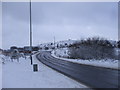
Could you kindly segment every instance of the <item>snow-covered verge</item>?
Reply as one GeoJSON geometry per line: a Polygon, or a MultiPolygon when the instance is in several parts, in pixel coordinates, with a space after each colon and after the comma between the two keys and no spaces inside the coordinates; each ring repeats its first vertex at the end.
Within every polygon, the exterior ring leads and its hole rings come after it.
{"type": "Polygon", "coordinates": [[[53,51],[56,56],[58,57],[62,57],[67,58],[69,56],[68,53],[68,49],[66,48],[59,48],[61,49],[57,49],[53,51]]]}
{"type": "Polygon", "coordinates": [[[25,59],[24,58],[20,58],[20,60],[18,63],[17,61],[11,62],[9,58],[8,57],[4,57],[6,58],[5,60],[5,64],[2,65],[3,78],[2,79],[2,88],[86,88],[86,86],[77,82],[76,81],[71,79],[66,76],[61,74],[62,73],[59,73],[48,67],[43,64],[36,59],[35,55],[33,56],[34,64],[38,64],[38,72],[33,72],[33,67],[34,66],[30,65],[30,60],[29,58],[25,59]]]}
{"type": "Polygon", "coordinates": [[[69,59],[64,57],[66,57],[70,56],[66,53],[68,53],[68,49],[66,48],[61,49],[63,48],[59,49],[54,50],[56,51],[52,51],[52,56],[56,58],[68,61],[81,64],[90,65],[100,67],[102,67],[114,69],[120,69],[118,66],[118,62],[120,62],[119,60],[106,59],[105,61],[105,59],[101,60],[94,60],[96,59],[89,60],[75,59],[69,59]]]}
{"type": "MultiPolygon", "coordinates": [[[[0,89],[2,89],[2,59],[0,57],[0,89]]],[[[0,55],[1,55],[1,54],[0,53],[0,55]]]]}

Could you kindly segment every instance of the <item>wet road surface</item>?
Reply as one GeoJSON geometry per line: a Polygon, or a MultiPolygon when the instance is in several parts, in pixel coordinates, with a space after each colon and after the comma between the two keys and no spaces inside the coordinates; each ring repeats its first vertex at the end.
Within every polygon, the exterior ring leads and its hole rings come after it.
{"type": "Polygon", "coordinates": [[[94,88],[116,88],[120,87],[120,85],[118,83],[118,79],[120,71],[113,69],[102,68],[93,66],[80,64],[74,63],[59,59],[53,57],[49,51],[45,51],[41,52],[36,56],[39,61],[48,66],[72,78],[79,82],[81,82],[89,87],[94,88]]]}

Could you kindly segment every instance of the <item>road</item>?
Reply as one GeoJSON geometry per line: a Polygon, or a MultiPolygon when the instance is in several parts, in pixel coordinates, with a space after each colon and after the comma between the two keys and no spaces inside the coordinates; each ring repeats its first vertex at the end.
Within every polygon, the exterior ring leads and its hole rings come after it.
{"type": "Polygon", "coordinates": [[[118,85],[120,88],[120,85],[118,83],[118,78],[120,75],[117,73],[120,73],[120,71],[114,69],[110,69],[98,67],[87,65],[79,64],[58,59],[53,57],[49,51],[44,51],[42,52],[41,52],[36,56],[39,61],[48,66],[72,78],[79,82],[80,82],[88,86],[88,87],[95,88],[118,88],[118,85]]]}

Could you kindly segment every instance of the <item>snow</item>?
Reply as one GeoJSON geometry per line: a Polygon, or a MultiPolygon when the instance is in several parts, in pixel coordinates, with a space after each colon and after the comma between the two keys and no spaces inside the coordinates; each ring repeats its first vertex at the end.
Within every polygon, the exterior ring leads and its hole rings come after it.
{"type": "Polygon", "coordinates": [[[57,57],[62,57],[67,58],[69,56],[68,53],[68,49],[66,48],[59,48],[61,49],[56,49],[54,52],[57,57]]]}
{"type": "Polygon", "coordinates": [[[60,53],[63,52],[68,52],[68,49],[66,48],[61,49],[63,48],[59,49],[54,50],[56,51],[52,51],[52,56],[56,58],[68,61],[80,64],[90,65],[94,66],[107,68],[116,69],[120,69],[118,66],[118,64],[119,60],[108,59],[104,60],[106,59],[101,60],[97,60],[93,59],[89,60],[75,59],[69,59],[64,57],[69,56],[65,53],[60,53]],[[59,58],[59,56],[60,56],[60,57],[59,58]]]}
{"type": "Polygon", "coordinates": [[[3,74],[2,83],[2,87],[5,88],[86,88],[86,86],[77,82],[78,81],[73,80],[62,74],[46,66],[40,62],[36,59],[35,55],[33,56],[34,64],[38,64],[38,72],[33,72],[33,67],[34,66],[30,65],[30,60],[27,56],[27,59],[22,58],[21,57],[19,62],[16,61],[12,62],[10,61],[9,57],[4,57],[6,58],[5,62],[6,63],[2,65],[3,74]]]}
{"type": "Polygon", "coordinates": [[[1,63],[2,59],[0,57],[0,89],[2,89],[2,61],[1,63]]]}
{"type": "MultiPolygon", "coordinates": [[[[64,45],[64,47],[67,42],[67,45],[74,44],[72,43],[80,42],[82,39],[85,40],[87,39],[83,38],[79,40],[73,40],[71,39],[60,41],[55,42],[55,46],[57,46],[57,44],[62,45],[64,45]]],[[[44,48],[44,46],[53,47],[54,47],[54,43],[52,42],[47,42],[49,43],[44,43],[37,45],[40,47],[44,48]],[[53,43],[53,45],[50,44],[53,43]]],[[[114,46],[117,44],[117,41],[111,40],[108,41],[114,46]]]]}
{"type": "MultiPolygon", "coordinates": [[[[70,40],[59,41],[55,42],[55,46],[56,48],[58,44],[60,46],[61,45],[65,46],[65,44],[69,45],[75,43],[76,41],[80,41],[78,40],[74,40],[68,39],[70,40]]],[[[38,45],[39,48],[40,46],[43,50],[45,45],[46,46],[50,48],[54,47],[54,43],[52,42],[47,42],[49,43],[43,43],[38,45]],[[52,45],[50,44],[52,43],[52,45]]]]}

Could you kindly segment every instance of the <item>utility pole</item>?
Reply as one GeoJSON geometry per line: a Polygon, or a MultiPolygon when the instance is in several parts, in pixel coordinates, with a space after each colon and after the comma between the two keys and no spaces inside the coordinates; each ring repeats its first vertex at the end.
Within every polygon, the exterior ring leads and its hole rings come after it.
{"type": "Polygon", "coordinates": [[[55,48],[55,35],[54,37],[54,50],[55,48]]]}
{"type": "Polygon", "coordinates": [[[30,49],[31,53],[30,56],[31,62],[31,66],[33,64],[32,55],[32,17],[31,13],[32,15],[31,10],[31,0],[30,1],[30,49]]]}
{"type": "Polygon", "coordinates": [[[33,65],[33,71],[36,72],[38,71],[38,65],[37,64],[33,64],[32,53],[32,14],[31,9],[32,11],[31,4],[31,0],[30,1],[30,50],[31,52],[30,57],[31,61],[31,65],[33,65]]]}

